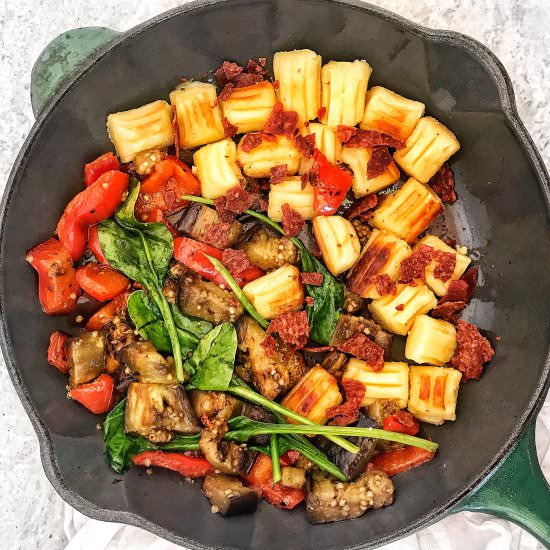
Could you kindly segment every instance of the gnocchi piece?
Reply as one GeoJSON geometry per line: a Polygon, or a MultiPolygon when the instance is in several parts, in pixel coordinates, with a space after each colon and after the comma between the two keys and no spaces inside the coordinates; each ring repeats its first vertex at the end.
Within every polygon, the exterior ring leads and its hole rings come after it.
{"type": "MultiPolygon", "coordinates": [[[[281,402],[282,405],[318,424],[325,424],[328,419],[326,415],[327,408],[339,405],[343,400],[342,396],[339,390],[337,379],[320,366],[318,365],[308,371],[290,392],[281,402]]],[[[297,423],[290,419],[289,419],[289,423],[297,423]]]]}
{"type": "Polygon", "coordinates": [[[426,283],[429,287],[436,295],[441,296],[446,294],[452,280],[458,280],[466,270],[471,261],[469,257],[444,243],[440,238],[432,235],[427,235],[419,240],[415,248],[423,244],[431,247],[436,250],[454,254],[456,259],[455,269],[450,279],[445,282],[434,276],[434,270],[437,264],[435,260],[431,262],[426,268],[425,273],[426,283]]]}
{"type": "Polygon", "coordinates": [[[405,357],[419,364],[427,364],[431,365],[442,366],[449,362],[454,354],[457,344],[456,329],[451,323],[424,315],[418,315],[414,321],[407,337],[405,349],[405,357]]]}
{"type": "Polygon", "coordinates": [[[317,216],[312,221],[314,235],[321,252],[324,261],[328,269],[333,275],[337,275],[346,271],[355,265],[360,255],[361,248],[357,234],[351,222],[341,216],[317,216]]]}
{"type": "Polygon", "coordinates": [[[456,417],[456,405],[460,381],[463,374],[454,369],[434,366],[411,366],[410,371],[410,392],[408,406],[408,410],[421,421],[441,426],[446,420],[454,421],[456,417]]]}
{"type": "Polygon", "coordinates": [[[201,195],[206,198],[211,199],[215,199],[226,194],[229,190],[237,185],[240,185],[243,178],[241,171],[237,163],[237,153],[235,143],[229,139],[222,140],[202,147],[195,152],[193,156],[194,163],[196,167],[196,173],[201,185],[201,195]]]}
{"type": "Polygon", "coordinates": [[[279,85],[276,93],[278,99],[283,105],[286,110],[297,111],[300,124],[316,118],[320,105],[320,77],[322,60],[320,56],[308,49],[290,51],[282,51],[274,53],[273,62],[274,76],[279,85]]]}
{"type": "Polygon", "coordinates": [[[174,137],[172,127],[172,111],[169,104],[161,99],[131,110],[109,114],[107,118],[107,126],[108,134],[122,163],[131,162],[139,152],[153,149],[165,149],[174,143],[174,137]]]}
{"type": "Polygon", "coordinates": [[[379,86],[374,86],[368,91],[367,95],[364,115],[360,124],[360,128],[365,130],[369,129],[388,134],[398,140],[405,141],[412,132],[419,119],[424,115],[425,107],[423,103],[406,98],[386,88],[379,86]]]}
{"type": "Polygon", "coordinates": [[[258,131],[262,129],[267,121],[276,102],[275,91],[271,82],[263,81],[252,85],[233,89],[229,98],[225,100],[220,101],[223,115],[230,123],[237,127],[237,133],[244,133],[258,131]]]}
{"type": "Polygon", "coordinates": [[[176,110],[179,136],[180,147],[191,148],[214,142],[225,137],[220,107],[217,103],[216,87],[212,84],[200,82],[186,82],[170,93],[170,101],[176,110]]]}
{"type": "MultiPolygon", "coordinates": [[[[340,162],[341,144],[339,140],[335,129],[320,123],[312,123],[302,129],[302,135],[306,136],[313,133],[315,136],[315,147],[323,153],[331,164],[336,164],[340,162]]],[[[303,174],[309,170],[314,162],[312,158],[302,157],[300,162],[299,173],[303,174]]]]}
{"type": "Polygon", "coordinates": [[[443,204],[435,192],[428,186],[410,177],[405,184],[394,193],[389,195],[375,211],[369,222],[374,227],[386,230],[405,240],[409,243],[413,242],[432,222],[443,210],[443,204]]]}
{"type": "Polygon", "coordinates": [[[352,189],[356,197],[362,197],[379,191],[388,187],[398,181],[400,177],[400,171],[393,161],[389,164],[383,173],[376,177],[372,178],[367,178],[367,166],[372,154],[371,148],[355,147],[342,147],[341,160],[348,165],[353,172],[353,182],[352,189]]]}
{"type": "Polygon", "coordinates": [[[331,61],[322,67],[321,74],[321,106],[325,108],[325,112],[319,121],[332,127],[340,125],[354,126],[360,122],[364,114],[367,86],[372,70],[369,64],[364,60],[356,60],[352,62],[343,62],[331,61]]]}
{"type": "Polygon", "coordinates": [[[269,273],[250,282],[243,287],[243,292],[261,316],[269,320],[273,319],[278,315],[286,312],[299,310],[302,306],[304,301],[304,290],[301,281],[300,272],[297,267],[290,265],[285,265],[269,273]]]}
{"type": "Polygon", "coordinates": [[[430,117],[422,117],[406,141],[406,148],[395,151],[394,158],[398,165],[409,175],[426,184],[450,157],[460,149],[460,145],[454,133],[434,118],[430,117]]]}
{"type": "Polygon", "coordinates": [[[398,285],[396,295],[390,294],[374,300],[368,306],[374,319],[385,329],[396,334],[405,336],[410,329],[416,316],[425,314],[437,305],[437,299],[430,289],[425,284],[417,284],[417,286],[403,285],[398,285]]]}
{"type": "Polygon", "coordinates": [[[349,286],[352,291],[365,298],[377,299],[381,297],[376,286],[371,280],[373,276],[387,274],[392,281],[396,281],[400,272],[401,262],[413,253],[410,246],[403,240],[383,230],[374,229],[364,248],[360,259],[348,276],[349,286]]]}
{"type": "Polygon", "coordinates": [[[343,380],[350,379],[358,381],[365,385],[366,391],[361,406],[365,407],[374,403],[379,399],[385,399],[394,401],[399,408],[405,408],[409,397],[409,366],[404,362],[385,362],[383,367],[380,371],[376,372],[365,362],[351,357],[343,374],[343,380]]]}
{"type": "Polygon", "coordinates": [[[317,215],[313,208],[314,200],[314,189],[308,182],[303,190],[300,176],[286,177],[282,183],[271,185],[268,200],[268,217],[274,221],[278,222],[282,222],[282,205],[287,204],[301,215],[306,221],[313,218],[317,215]]]}
{"type": "Polygon", "coordinates": [[[271,173],[271,168],[284,164],[287,166],[287,175],[291,176],[297,173],[301,156],[290,139],[281,135],[277,135],[270,139],[262,139],[261,143],[248,152],[243,150],[243,145],[246,135],[240,141],[237,150],[237,159],[242,167],[242,170],[247,176],[257,178],[269,178],[271,173]]]}

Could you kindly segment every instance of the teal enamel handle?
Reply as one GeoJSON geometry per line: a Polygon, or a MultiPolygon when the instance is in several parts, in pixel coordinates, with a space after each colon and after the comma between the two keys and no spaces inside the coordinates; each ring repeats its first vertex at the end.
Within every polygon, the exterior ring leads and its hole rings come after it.
{"type": "MultiPolygon", "coordinates": [[[[550,489],[541,471],[536,454],[533,423],[499,469],[492,473],[475,492],[463,499],[453,512],[457,512],[467,510],[485,512],[510,520],[522,526],[550,548],[550,489]]],[[[98,27],[90,27],[72,30],[62,34],[56,38],[43,50],[32,69],[31,82],[31,99],[34,115],[38,116],[66,79],[94,53],[114,40],[120,33],[111,29],[98,27]]]]}
{"type": "Polygon", "coordinates": [[[121,34],[117,31],[101,27],[87,27],[68,31],[58,36],[47,45],[37,59],[32,69],[31,78],[31,102],[34,115],[37,117],[62,85],[64,81],[94,53],[111,42],[121,34]]]}
{"type": "Polygon", "coordinates": [[[550,487],[541,470],[537,457],[535,442],[535,421],[533,420],[515,447],[499,468],[494,471],[476,491],[465,497],[452,512],[469,511],[485,512],[501,518],[509,520],[519,525],[529,532],[548,548],[550,548],[550,487]]]}

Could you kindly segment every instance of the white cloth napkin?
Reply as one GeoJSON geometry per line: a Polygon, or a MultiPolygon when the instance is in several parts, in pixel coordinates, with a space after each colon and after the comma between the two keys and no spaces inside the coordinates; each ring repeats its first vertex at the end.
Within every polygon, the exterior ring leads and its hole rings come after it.
{"type": "MultiPolygon", "coordinates": [[[[543,550],[543,546],[527,533],[512,523],[484,514],[468,512],[462,512],[445,518],[436,524],[417,533],[389,545],[384,546],[382,550],[463,550],[466,542],[469,550],[543,550]]],[[[66,504],[64,527],[69,542],[65,550],[177,550],[181,548],[139,528],[120,524],[97,521],[87,518],[66,504]]],[[[536,435],[539,459],[547,480],[550,476],[550,397],[548,397],[538,418],[536,435]]]]}

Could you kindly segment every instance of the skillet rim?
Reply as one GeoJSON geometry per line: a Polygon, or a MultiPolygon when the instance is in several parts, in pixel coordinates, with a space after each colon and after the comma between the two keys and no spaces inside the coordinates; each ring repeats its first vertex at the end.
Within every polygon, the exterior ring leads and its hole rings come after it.
{"type": "MultiPolygon", "coordinates": [[[[504,66],[492,51],[482,43],[466,35],[453,31],[427,28],[377,6],[358,0],[313,0],[319,3],[343,5],[359,10],[386,21],[429,42],[447,44],[461,49],[482,63],[485,70],[497,85],[501,109],[534,170],[545,200],[546,214],[550,217],[550,177],[539,152],[518,114],[512,83],[504,66]]],[[[76,509],[91,518],[111,522],[119,522],[142,528],[172,542],[193,549],[210,549],[211,547],[162,527],[136,513],[124,510],[111,510],[97,506],[65,485],[54,454],[51,436],[41,419],[28,390],[23,384],[18,372],[8,336],[3,307],[0,299],[0,344],[9,374],[13,384],[38,437],[42,465],[47,478],[63,500],[76,509]]],[[[43,123],[69,90],[104,57],[121,44],[132,40],[140,33],[175,16],[230,2],[241,4],[244,0],[194,0],[181,6],[169,10],[126,31],[90,56],[61,86],[38,116],[20,150],[12,167],[0,205],[0,259],[3,254],[4,235],[10,202],[16,188],[15,181],[20,170],[25,165],[30,147],[40,134],[43,123]]],[[[550,386],[550,341],[542,375],[528,406],[516,423],[516,427],[486,467],[475,475],[463,489],[454,493],[444,503],[418,518],[410,525],[374,541],[342,547],[342,550],[355,550],[373,548],[399,539],[439,520],[468,494],[476,490],[490,474],[496,471],[512,450],[540,409],[550,386]]],[[[3,282],[0,277],[0,298],[5,291],[3,282]]]]}

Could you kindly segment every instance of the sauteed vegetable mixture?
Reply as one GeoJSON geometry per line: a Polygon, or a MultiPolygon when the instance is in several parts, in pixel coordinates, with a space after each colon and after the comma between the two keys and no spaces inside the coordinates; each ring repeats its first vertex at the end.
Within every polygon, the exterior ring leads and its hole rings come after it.
{"type": "Polygon", "coordinates": [[[475,291],[478,274],[463,246],[430,232],[430,224],[457,198],[449,158],[461,147],[452,131],[425,113],[425,105],[380,86],[367,87],[372,69],[365,60],[326,62],[312,50],[277,52],[273,58],[274,80],[267,74],[265,57],[241,66],[227,60],[213,73],[217,81],[183,81],[170,94],[170,103],[163,100],[107,116],[107,131],[115,149],[84,165],[84,189],[67,204],[53,237],[29,250],[26,259],[38,273],[38,296],[46,315],[73,314],[78,327],[71,336],[58,330],[51,335],[47,361],[70,378],[68,397],[103,418],[106,459],[118,474],[131,466],[170,469],[188,478],[203,478],[202,489],[214,511],[226,516],[254,512],[260,499],[289,510],[304,502],[311,522],[318,523],[354,518],[393,502],[394,486],[391,477],[433,459],[438,445],[422,436],[421,422],[438,425],[454,420],[460,384],[479,377],[494,351],[475,326],[459,318],[475,291]]]}

